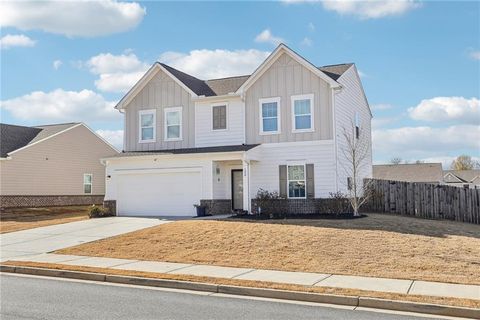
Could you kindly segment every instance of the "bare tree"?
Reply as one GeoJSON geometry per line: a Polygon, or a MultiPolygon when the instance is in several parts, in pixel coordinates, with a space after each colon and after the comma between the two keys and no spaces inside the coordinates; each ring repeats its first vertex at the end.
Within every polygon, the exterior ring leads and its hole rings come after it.
{"type": "Polygon", "coordinates": [[[452,162],[451,167],[452,170],[471,170],[480,167],[478,161],[473,160],[470,155],[460,155],[452,162]]]}
{"type": "Polygon", "coordinates": [[[345,141],[345,146],[342,147],[342,152],[346,161],[341,163],[347,178],[347,195],[353,210],[354,216],[359,216],[359,209],[372,195],[372,180],[365,180],[361,173],[365,169],[369,162],[370,143],[369,143],[367,134],[359,134],[356,127],[353,123],[350,129],[343,127],[343,134],[345,141]]]}
{"type": "Polygon", "coordinates": [[[390,161],[391,164],[393,164],[397,165],[401,163],[402,163],[403,159],[402,161],[402,158],[398,157],[393,157],[390,161]]]}

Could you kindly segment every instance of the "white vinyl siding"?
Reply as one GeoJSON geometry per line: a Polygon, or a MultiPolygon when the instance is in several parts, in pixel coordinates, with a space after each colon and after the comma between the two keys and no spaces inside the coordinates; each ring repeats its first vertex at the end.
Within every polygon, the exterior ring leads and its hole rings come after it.
{"type": "Polygon", "coordinates": [[[156,109],[150,110],[143,110],[139,111],[139,142],[144,143],[155,142],[156,138],[156,109]]]}
{"type": "Polygon", "coordinates": [[[291,97],[292,115],[292,132],[296,133],[299,132],[309,132],[314,131],[314,108],[315,110],[313,94],[308,94],[306,95],[296,95],[291,97]]]}
{"type": "Polygon", "coordinates": [[[165,108],[164,110],[165,114],[164,118],[165,136],[165,141],[171,141],[182,140],[182,107],[177,107],[173,108],[165,108]]]}
{"type": "Polygon", "coordinates": [[[198,147],[219,146],[232,145],[240,145],[244,143],[244,103],[239,97],[235,97],[226,101],[223,101],[214,103],[206,101],[195,101],[195,146],[198,147]],[[226,105],[226,120],[227,128],[224,130],[212,130],[213,126],[212,107],[217,105],[226,105]]]}
{"type": "Polygon", "coordinates": [[[281,130],[281,122],[280,97],[273,98],[267,98],[259,100],[259,118],[260,122],[259,126],[261,135],[270,134],[279,134],[281,130]]]}
{"type": "Polygon", "coordinates": [[[92,192],[93,179],[93,175],[91,174],[84,174],[83,179],[83,189],[85,194],[91,194],[92,192]]]}

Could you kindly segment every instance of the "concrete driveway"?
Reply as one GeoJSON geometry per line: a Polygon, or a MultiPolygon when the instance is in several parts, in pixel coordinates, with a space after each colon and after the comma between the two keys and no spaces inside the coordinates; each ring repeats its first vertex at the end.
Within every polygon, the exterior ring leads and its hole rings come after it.
{"type": "Polygon", "coordinates": [[[8,260],[14,260],[15,257],[24,257],[30,255],[37,255],[84,243],[98,240],[159,225],[165,223],[172,222],[168,219],[150,218],[116,217],[108,217],[48,226],[8,233],[0,235],[0,262],[8,260]]]}

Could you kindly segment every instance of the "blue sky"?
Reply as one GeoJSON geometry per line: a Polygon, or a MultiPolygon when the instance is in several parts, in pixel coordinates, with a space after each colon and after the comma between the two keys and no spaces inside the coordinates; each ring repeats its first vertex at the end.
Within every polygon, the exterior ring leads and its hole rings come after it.
{"type": "Polygon", "coordinates": [[[448,163],[461,152],[480,158],[480,2],[387,1],[241,2],[123,2],[106,1],[101,3],[60,2],[24,3],[2,2],[0,6],[1,42],[1,122],[26,125],[72,121],[83,121],[115,144],[121,144],[122,118],[112,107],[153,61],[160,60],[201,78],[210,78],[250,73],[281,40],[316,65],[355,62],[360,72],[373,115],[374,162],[386,162],[395,156],[411,161],[419,159],[448,163]]]}

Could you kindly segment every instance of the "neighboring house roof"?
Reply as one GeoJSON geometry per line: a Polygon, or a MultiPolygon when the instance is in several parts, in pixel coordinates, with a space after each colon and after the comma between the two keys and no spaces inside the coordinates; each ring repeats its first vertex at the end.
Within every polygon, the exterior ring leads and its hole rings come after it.
{"type": "Polygon", "coordinates": [[[135,151],[123,152],[115,156],[118,156],[116,157],[133,156],[145,155],[160,154],[186,154],[207,153],[230,152],[247,151],[254,148],[260,144],[243,144],[241,145],[218,146],[208,147],[189,148],[177,149],[154,150],[148,151],[135,151]]]}
{"type": "MultiPolygon", "coordinates": [[[[92,130],[81,123],[67,123],[47,125],[43,125],[31,127],[14,125],[4,124],[0,124],[1,131],[0,136],[0,158],[6,158],[11,153],[39,142],[47,139],[55,135],[72,128],[81,125],[83,125],[90,130],[92,130]]],[[[112,147],[113,150],[118,151],[102,138],[98,137],[101,139],[107,144],[112,147]]]]}
{"type": "Polygon", "coordinates": [[[473,183],[476,178],[480,177],[480,170],[474,170],[476,169],[472,170],[444,170],[444,178],[446,183],[473,183]]]}
{"type": "Polygon", "coordinates": [[[43,129],[21,126],[5,124],[0,123],[0,157],[3,158],[7,157],[8,153],[23,147],[30,143],[43,129]]]}
{"type": "Polygon", "coordinates": [[[422,163],[418,164],[399,164],[377,165],[373,165],[373,179],[413,182],[432,182],[437,183],[443,181],[443,172],[441,163],[422,163]]]}

